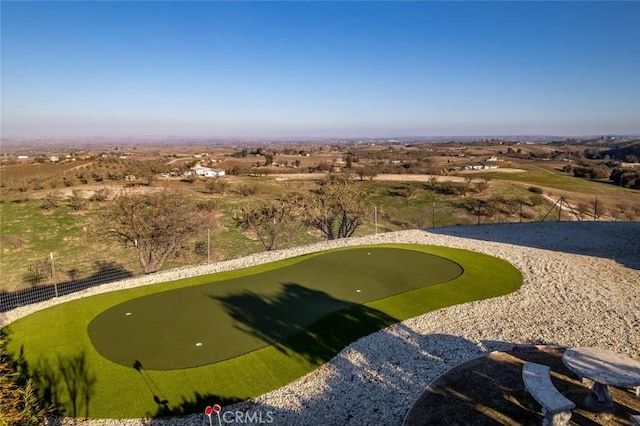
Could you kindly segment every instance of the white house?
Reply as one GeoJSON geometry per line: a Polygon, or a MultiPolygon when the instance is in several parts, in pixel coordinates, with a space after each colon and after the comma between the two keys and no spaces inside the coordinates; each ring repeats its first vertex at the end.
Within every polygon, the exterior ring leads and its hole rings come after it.
{"type": "Polygon", "coordinates": [[[469,164],[464,166],[465,171],[466,170],[474,170],[493,169],[497,169],[499,165],[495,162],[491,162],[487,161],[486,162],[476,163],[469,164]]]}
{"type": "Polygon", "coordinates": [[[483,168],[483,165],[480,163],[475,163],[473,164],[469,164],[464,166],[464,169],[467,170],[479,170],[483,168]]]}
{"type": "Polygon", "coordinates": [[[192,175],[202,176],[206,178],[213,178],[226,175],[224,169],[212,169],[207,167],[199,166],[195,166],[187,171],[185,174],[192,175]]]}

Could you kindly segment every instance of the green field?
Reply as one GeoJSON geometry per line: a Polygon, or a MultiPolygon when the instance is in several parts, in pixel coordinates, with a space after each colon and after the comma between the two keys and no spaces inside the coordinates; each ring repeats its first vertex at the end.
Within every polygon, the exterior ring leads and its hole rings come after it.
{"type": "MultiPolygon", "coordinates": [[[[507,262],[489,256],[458,249],[413,245],[367,246],[371,249],[393,249],[411,256],[435,255],[461,266],[464,273],[445,283],[414,282],[415,277],[393,264],[384,277],[380,270],[368,278],[375,290],[371,295],[353,295],[353,287],[327,284],[326,288],[306,287],[305,283],[286,283],[263,294],[247,291],[225,293],[227,312],[252,340],[261,341],[262,347],[220,362],[192,368],[161,370],[148,369],[142,361],[126,366],[105,358],[94,348],[88,328],[98,316],[120,305],[146,297],[160,297],[164,293],[197,287],[223,285],[231,280],[275,274],[282,269],[310,266],[330,255],[329,260],[362,254],[362,249],[338,249],[245,269],[103,294],[45,309],[15,322],[2,330],[8,337],[7,348],[14,358],[21,358],[39,380],[46,398],[60,405],[66,415],[99,418],[123,418],[199,412],[213,402],[224,404],[257,396],[286,384],[307,373],[330,359],[352,341],[399,321],[451,305],[503,295],[516,290],[521,285],[522,275],[507,262]],[[306,307],[288,319],[279,319],[275,314],[289,304],[306,307]],[[262,326],[264,318],[247,315],[258,303],[270,317],[269,327],[262,326]],[[308,311],[309,304],[298,304],[304,298],[321,300],[319,312],[308,311]],[[402,282],[406,273],[406,281],[415,283],[406,287],[385,288],[384,282],[402,282]]],[[[336,269],[336,277],[324,266],[315,276],[328,284],[343,274],[354,276],[363,273],[359,268],[336,269]]],[[[201,331],[205,335],[215,327],[213,323],[201,331]]],[[[170,313],[159,309],[160,314],[180,320],[170,313]]]]}

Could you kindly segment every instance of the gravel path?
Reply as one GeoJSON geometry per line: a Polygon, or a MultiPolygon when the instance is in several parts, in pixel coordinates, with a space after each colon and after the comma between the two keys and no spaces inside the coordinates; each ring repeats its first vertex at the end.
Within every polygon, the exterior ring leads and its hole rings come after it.
{"type": "MultiPolygon", "coordinates": [[[[561,222],[472,226],[437,229],[433,232],[405,231],[325,243],[257,255],[216,264],[167,272],[90,289],[95,292],[138,285],[265,262],[337,246],[390,242],[422,243],[469,249],[503,258],[523,272],[524,283],[520,290],[507,296],[452,307],[407,320],[354,342],[328,363],[294,382],[251,401],[222,408],[227,420],[241,420],[235,424],[264,422],[279,425],[398,425],[429,382],[453,366],[494,350],[506,350],[519,343],[541,343],[571,346],[601,346],[640,359],[640,223],[561,222]]],[[[205,425],[209,423],[204,413],[177,419],[137,420],[59,420],[54,424],[101,425],[205,425]]],[[[26,307],[9,312],[0,319],[0,324],[5,324],[45,306],[47,302],[35,307],[26,307]]]]}

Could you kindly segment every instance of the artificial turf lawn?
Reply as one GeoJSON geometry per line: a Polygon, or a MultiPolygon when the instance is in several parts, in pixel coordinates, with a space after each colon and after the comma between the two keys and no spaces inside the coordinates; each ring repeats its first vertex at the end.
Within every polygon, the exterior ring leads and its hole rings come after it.
{"type": "MultiPolygon", "coordinates": [[[[370,248],[402,248],[444,257],[462,266],[465,273],[450,281],[418,288],[363,304],[353,303],[329,314],[272,345],[214,364],[178,370],[147,370],[143,364],[136,369],[118,364],[100,355],[92,345],[87,329],[92,320],[102,312],[133,299],[175,289],[225,281],[294,265],[317,256],[362,249],[362,247],[339,249],[245,269],[98,295],[45,309],[15,322],[2,330],[8,338],[7,348],[14,358],[19,358],[21,349],[32,373],[38,373],[47,397],[61,405],[67,415],[101,418],[123,418],[199,412],[207,405],[218,403],[222,405],[256,396],[284,385],[307,373],[328,360],[353,340],[402,320],[447,306],[507,294],[521,286],[522,276],[513,266],[497,258],[464,250],[418,245],[383,245],[370,248]]],[[[260,339],[279,337],[266,334],[254,317],[242,325],[252,329],[260,339]]],[[[285,291],[269,300],[274,303],[296,293],[285,291]]],[[[355,275],[367,271],[350,271],[355,275]]],[[[328,281],[328,272],[321,272],[328,281]]],[[[417,347],[415,356],[421,356],[417,347]]]]}
{"type": "Polygon", "coordinates": [[[124,302],[105,311],[92,320],[88,327],[89,334],[95,348],[106,358],[126,366],[141,366],[147,370],[166,370],[202,366],[234,357],[289,338],[330,313],[357,304],[361,304],[425,286],[450,281],[462,273],[461,266],[442,257],[416,251],[393,248],[373,248],[369,247],[329,253],[311,257],[298,263],[258,274],[245,276],[221,282],[215,282],[158,293],[124,302]]]}

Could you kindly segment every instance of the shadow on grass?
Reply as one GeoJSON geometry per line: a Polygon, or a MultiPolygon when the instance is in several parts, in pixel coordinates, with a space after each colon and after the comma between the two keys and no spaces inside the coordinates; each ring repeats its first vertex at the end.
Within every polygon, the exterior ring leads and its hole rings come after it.
{"type": "MultiPolygon", "coordinates": [[[[17,375],[17,384],[24,385],[28,379],[33,380],[37,393],[37,401],[32,402],[41,407],[46,407],[51,414],[64,415],[73,417],[82,416],[86,417],[90,415],[89,408],[97,379],[96,374],[88,367],[86,354],[82,351],[72,356],[63,356],[59,355],[54,359],[50,358],[42,360],[34,367],[29,364],[24,355],[24,348],[22,345],[17,355],[7,357],[17,375]]],[[[10,341],[10,336],[4,328],[2,337],[6,342],[10,341]]]]}
{"type": "Polygon", "coordinates": [[[154,402],[157,406],[157,410],[152,413],[147,413],[147,417],[155,418],[187,415],[202,412],[205,407],[214,404],[229,405],[237,403],[247,398],[223,397],[218,395],[208,394],[201,394],[196,392],[192,398],[188,398],[182,397],[181,401],[172,404],[165,396],[162,390],[151,376],[151,372],[145,370],[141,362],[136,360],[133,367],[140,375],[152,396],[154,402]]]}
{"type": "Polygon", "coordinates": [[[18,307],[40,302],[48,300],[56,297],[56,290],[58,296],[62,296],[100,285],[128,278],[133,277],[133,273],[116,262],[104,261],[95,261],[93,268],[94,270],[91,275],[85,278],[71,280],[59,283],[57,285],[49,284],[36,286],[29,288],[12,292],[0,291],[0,312],[5,312],[18,307]]]}
{"type": "Polygon", "coordinates": [[[361,337],[377,331],[399,321],[382,312],[363,305],[334,298],[321,291],[309,289],[297,283],[284,283],[280,293],[272,297],[266,297],[249,291],[221,297],[213,297],[221,303],[227,312],[236,322],[236,327],[274,346],[283,353],[294,353],[317,365],[328,361],[350,343],[361,337]]]}
{"type": "Polygon", "coordinates": [[[59,414],[74,417],[90,417],[89,407],[97,380],[97,376],[87,365],[85,352],[80,352],[72,356],[59,356],[53,361],[48,360],[40,363],[35,367],[33,375],[37,382],[42,398],[46,403],[57,407],[59,414]]]}

